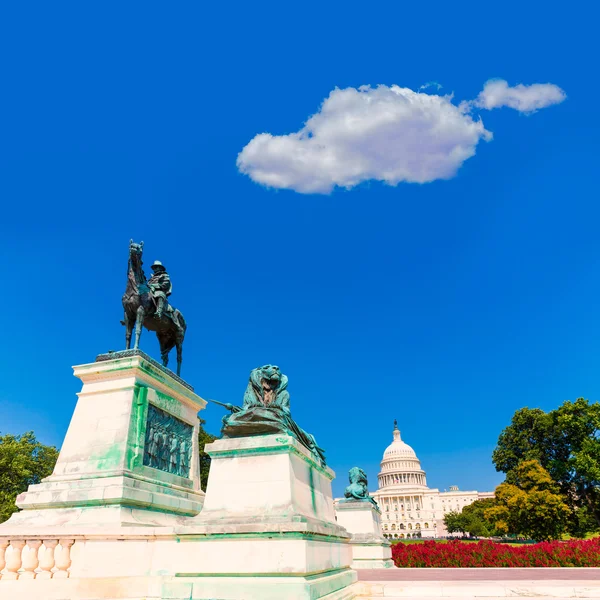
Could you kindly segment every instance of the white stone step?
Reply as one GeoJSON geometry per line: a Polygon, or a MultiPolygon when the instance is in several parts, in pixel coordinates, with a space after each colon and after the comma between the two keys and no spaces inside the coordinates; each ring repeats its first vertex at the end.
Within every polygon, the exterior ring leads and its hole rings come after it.
{"type": "Polygon", "coordinates": [[[546,598],[600,598],[600,581],[587,580],[555,581],[550,580],[542,581],[525,580],[505,581],[450,581],[382,581],[376,582],[360,581],[356,584],[357,598],[374,599],[380,598],[409,600],[429,598],[451,598],[455,600],[466,599],[470,600],[482,598],[486,600],[495,600],[499,598],[527,597],[546,598]]]}

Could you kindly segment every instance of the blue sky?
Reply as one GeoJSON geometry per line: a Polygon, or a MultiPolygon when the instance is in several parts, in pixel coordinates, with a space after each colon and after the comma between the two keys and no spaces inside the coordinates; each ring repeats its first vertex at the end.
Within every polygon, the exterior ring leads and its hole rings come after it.
{"type": "MultiPolygon", "coordinates": [[[[600,398],[599,308],[600,254],[597,178],[599,118],[596,103],[599,85],[592,65],[598,8],[587,4],[585,18],[574,4],[556,11],[547,3],[351,3],[290,3],[5,3],[0,12],[1,81],[0,110],[0,256],[3,265],[4,309],[0,393],[0,432],[20,433],[32,428],[44,443],[61,444],[80,388],[70,366],[92,361],[99,352],[124,347],[121,296],[124,291],[129,238],[145,241],[145,262],[162,259],[174,280],[172,300],[189,322],[182,375],[205,397],[240,403],[251,367],[277,363],[290,378],[292,412],[303,428],[313,432],[339,476],[333,491],[341,493],[350,466],[365,467],[373,484],[396,417],[405,440],[416,449],[432,487],[488,490],[501,481],[489,459],[499,433],[520,406],[557,407],[564,399],[600,398]],[[475,143],[475,153],[451,177],[426,183],[363,181],[348,190],[337,186],[327,195],[266,188],[237,170],[238,153],[258,134],[286,135],[300,130],[333,90],[383,85],[414,89],[434,80],[444,87],[422,93],[453,94],[452,105],[474,100],[491,77],[516,84],[552,83],[566,92],[567,100],[528,115],[507,107],[472,112],[494,139],[475,143]]],[[[208,429],[217,432],[222,412],[213,406],[204,412],[208,429]]],[[[157,357],[155,336],[144,331],[141,348],[157,357]]]]}

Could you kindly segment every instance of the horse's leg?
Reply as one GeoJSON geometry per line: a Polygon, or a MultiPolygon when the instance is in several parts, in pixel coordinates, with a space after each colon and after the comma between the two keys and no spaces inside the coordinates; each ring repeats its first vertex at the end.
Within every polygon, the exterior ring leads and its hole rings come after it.
{"type": "Polygon", "coordinates": [[[177,358],[177,374],[179,377],[181,373],[182,357],[182,348],[183,340],[179,338],[178,338],[176,342],[177,358]]]}
{"type": "Polygon", "coordinates": [[[162,362],[163,366],[166,367],[168,366],[169,357],[169,353],[173,346],[172,339],[168,331],[157,331],[156,333],[159,344],[162,362]]]}
{"type": "Polygon", "coordinates": [[[169,353],[170,349],[167,344],[163,343],[159,338],[162,363],[164,367],[168,366],[169,357],[169,353]]]}
{"type": "Polygon", "coordinates": [[[124,324],[126,328],[126,350],[130,349],[131,340],[132,332],[132,324],[129,319],[127,311],[125,311],[124,316],[124,324]]]}
{"type": "Polygon", "coordinates": [[[143,306],[140,306],[137,310],[136,316],[135,329],[135,338],[134,349],[138,349],[145,313],[143,306]]]}

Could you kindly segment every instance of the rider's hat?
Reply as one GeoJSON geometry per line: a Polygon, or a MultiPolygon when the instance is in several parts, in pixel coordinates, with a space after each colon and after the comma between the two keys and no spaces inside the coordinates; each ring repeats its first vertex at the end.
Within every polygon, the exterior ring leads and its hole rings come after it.
{"type": "Polygon", "coordinates": [[[166,270],[164,266],[161,261],[156,260],[151,266],[151,269],[154,270],[160,269],[162,270],[166,270]]]}

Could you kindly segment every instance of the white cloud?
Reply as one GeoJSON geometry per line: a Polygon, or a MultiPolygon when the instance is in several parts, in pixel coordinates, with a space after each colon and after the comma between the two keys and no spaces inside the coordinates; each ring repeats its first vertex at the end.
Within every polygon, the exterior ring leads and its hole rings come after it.
{"type": "Polygon", "coordinates": [[[545,84],[518,85],[511,88],[505,80],[491,80],[485,83],[484,88],[473,103],[477,107],[489,110],[505,106],[515,109],[523,113],[531,113],[554,104],[560,103],[566,99],[566,93],[558,86],[549,83],[545,84]]]}
{"type": "Polygon", "coordinates": [[[421,93],[394,85],[390,87],[382,85],[375,88],[369,86],[333,90],[315,115],[310,118],[299,132],[279,136],[263,133],[254,137],[238,155],[237,167],[254,181],[270,187],[290,189],[303,193],[330,193],[335,186],[351,188],[367,180],[377,180],[393,185],[403,182],[425,183],[453,177],[464,162],[475,154],[476,147],[481,139],[489,140],[493,135],[485,129],[481,120],[474,120],[463,107],[452,104],[452,97],[421,93]]]}
{"type": "Polygon", "coordinates": [[[443,87],[440,83],[433,81],[431,82],[427,82],[426,84],[419,86],[418,90],[424,90],[429,88],[433,88],[434,87],[438,92],[443,87]]]}

